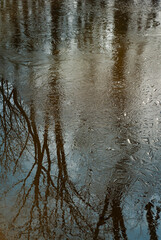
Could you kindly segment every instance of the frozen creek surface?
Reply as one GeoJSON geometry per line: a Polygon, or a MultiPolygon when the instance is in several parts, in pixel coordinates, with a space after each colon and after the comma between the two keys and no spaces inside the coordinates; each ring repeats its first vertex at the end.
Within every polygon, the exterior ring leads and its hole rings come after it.
{"type": "Polygon", "coordinates": [[[0,183],[0,239],[7,240],[110,240],[126,239],[131,240],[161,240],[161,82],[161,1],[157,0],[22,0],[1,0],[0,5],[0,183]]]}

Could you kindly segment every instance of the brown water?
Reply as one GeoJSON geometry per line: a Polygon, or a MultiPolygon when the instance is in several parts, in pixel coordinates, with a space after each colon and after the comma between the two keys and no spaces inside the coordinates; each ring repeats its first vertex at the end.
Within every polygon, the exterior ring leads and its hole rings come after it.
{"type": "Polygon", "coordinates": [[[102,239],[157,240],[161,239],[161,225],[160,221],[161,207],[161,75],[161,1],[157,0],[41,0],[0,0],[0,162],[0,239],[15,240],[21,239],[26,240],[79,240],[102,239]]]}

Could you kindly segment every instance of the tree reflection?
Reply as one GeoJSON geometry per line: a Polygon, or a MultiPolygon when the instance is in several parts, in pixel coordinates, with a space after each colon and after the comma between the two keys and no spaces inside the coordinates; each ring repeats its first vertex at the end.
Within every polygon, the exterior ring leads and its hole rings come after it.
{"type": "MultiPolygon", "coordinates": [[[[121,144],[127,140],[128,130],[124,125],[125,123],[121,120],[125,110],[126,102],[126,91],[125,86],[127,86],[124,72],[125,68],[126,56],[126,52],[128,48],[128,43],[126,43],[126,35],[128,30],[129,20],[129,13],[127,12],[122,13],[121,9],[118,9],[115,7],[119,5],[118,1],[115,1],[114,25],[114,53],[113,81],[113,88],[112,97],[114,104],[116,107],[116,116],[118,120],[114,124],[115,128],[120,129],[119,134],[120,132],[119,138],[121,144]],[[120,39],[120,34],[124,36],[124,40],[120,39]]],[[[114,168],[114,171],[109,184],[107,188],[107,194],[105,198],[104,207],[96,227],[94,239],[98,239],[99,230],[100,226],[106,224],[107,220],[111,218],[112,220],[112,227],[113,237],[115,240],[122,239],[128,239],[127,236],[121,204],[122,202],[122,197],[127,189],[131,183],[133,177],[129,166],[128,153],[127,155],[126,143],[125,145],[124,154],[126,157],[118,161],[114,168]],[[113,183],[113,179],[117,179],[115,183],[113,183]]],[[[133,148],[132,152],[135,151],[133,148]]],[[[120,1],[123,2],[127,1],[120,1]]]]}
{"type": "MultiPolygon", "coordinates": [[[[49,133],[50,118],[49,113],[49,108],[45,113],[43,134],[40,135],[36,121],[36,114],[33,103],[28,107],[19,99],[17,88],[12,88],[9,83],[1,79],[1,89],[0,87],[2,108],[0,119],[3,130],[1,137],[3,145],[3,161],[0,166],[8,166],[10,161],[14,165],[12,168],[14,174],[20,171],[20,165],[22,165],[22,161],[26,160],[25,155],[26,150],[32,143],[33,149],[26,157],[30,160],[30,166],[28,171],[23,178],[15,183],[11,188],[19,186],[17,194],[17,201],[16,214],[13,219],[12,223],[16,226],[18,223],[19,231],[19,240],[25,235],[27,239],[32,239],[34,236],[39,237],[43,236],[46,239],[53,239],[62,238],[70,232],[75,238],[80,236],[80,232],[76,232],[76,228],[80,230],[85,238],[94,239],[100,239],[99,234],[101,226],[111,224],[111,230],[115,239],[128,239],[124,219],[124,215],[122,211],[122,199],[126,194],[130,185],[133,180],[133,175],[131,172],[131,166],[128,167],[129,159],[122,159],[115,165],[115,169],[107,188],[107,193],[104,201],[104,205],[101,214],[82,196],[70,179],[67,168],[62,130],[61,124],[59,91],[56,85],[56,79],[51,81],[51,91],[54,92],[54,99],[49,96],[50,103],[53,107],[54,131],[56,150],[56,155],[53,156],[54,143],[50,140],[49,133]],[[91,218],[86,213],[87,210],[99,216],[98,221],[95,228],[91,222],[91,218]],[[14,140],[7,134],[17,134],[13,137],[21,143],[20,148],[15,150],[14,147],[14,140]],[[27,212],[25,219],[23,217],[23,211],[27,212]],[[20,219],[24,220],[19,224],[20,219]]],[[[146,207],[147,215],[147,220],[151,239],[157,239],[156,229],[160,210],[158,207],[155,219],[154,219],[152,211],[153,204],[148,203],[146,207]]]]}
{"type": "Polygon", "coordinates": [[[13,173],[20,170],[18,166],[22,160],[22,156],[31,141],[34,147],[33,152],[29,155],[31,167],[25,177],[11,187],[15,187],[19,184],[21,186],[18,195],[17,202],[19,205],[16,216],[14,217],[13,222],[14,223],[23,216],[21,214],[28,205],[28,201],[30,202],[30,206],[27,211],[28,213],[27,219],[21,226],[19,238],[26,232],[28,239],[32,238],[33,230],[35,235],[50,239],[59,235],[56,231],[56,227],[60,224],[62,229],[64,229],[64,234],[70,222],[74,221],[83,232],[84,225],[92,231],[92,227],[89,221],[80,209],[82,208],[93,208],[81,195],[72,182],[69,177],[67,171],[63,141],[58,104],[59,106],[59,97],[55,95],[54,102],[52,102],[56,110],[54,113],[54,121],[55,130],[54,130],[56,146],[56,158],[50,155],[53,155],[52,143],[49,142],[48,130],[49,122],[49,117],[47,112],[45,116],[45,123],[42,140],[40,137],[36,124],[34,107],[32,104],[29,112],[25,110],[23,104],[19,101],[17,91],[15,88],[9,92],[8,82],[6,84],[2,78],[1,85],[1,90],[3,105],[3,116],[1,113],[1,125],[2,123],[4,132],[3,141],[4,145],[3,156],[3,166],[8,166],[10,159],[13,163],[13,157],[12,153],[14,152],[12,140],[8,135],[9,131],[13,132],[13,125],[17,130],[22,131],[27,136],[25,141],[24,136],[18,135],[19,139],[24,142],[24,146],[19,151],[21,152],[16,151],[18,158],[14,158],[14,168],[13,173]],[[11,158],[9,159],[8,155],[9,151],[11,154],[11,158]],[[58,171],[57,177],[53,174],[58,171]],[[23,127],[22,129],[21,123],[23,123],[23,127]],[[80,203],[82,207],[78,207],[80,203]],[[34,223],[38,220],[38,224],[34,223]],[[55,230],[51,230],[53,226],[55,230]],[[16,117],[17,122],[14,121],[16,117]]]}
{"type": "MultiPolygon", "coordinates": [[[[129,127],[129,123],[126,123],[126,116],[127,94],[128,85],[125,72],[126,70],[127,59],[126,59],[129,46],[127,35],[128,33],[129,22],[130,18],[129,14],[130,10],[127,13],[116,7],[121,3],[116,0],[115,2],[114,25],[114,40],[113,44],[114,56],[113,79],[112,77],[113,85],[113,90],[111,95],[115,108],[116,120],[113,124],[116,129],[120,129],[118,138],[119,138],[118,144],[119,144],[125,157],[118,161],[115,166],[113,174],[107,188],[107,194],[106,194],[103,208],[102,212],[99,217],[94,234],[94,239],[98,239],[99,234],[101,226],[105,225],[107,229],[107,222],[112,218],[112,225],[113,239],[117,240],[120,239],[128,239],[127,233],[122,206],[122,198],[126,196],[127,191],[137,176],[132,172],[132,163],[128,156],[134,155],[138,151],[139,147],[139,143],[133,142],[133,146],[130,150],[127,143],[128,137],[131,135],[129,127]],[[114,184],[112,180],[116,179],[114,184]]],[[[156,225],[154,222],[153,215],[151,209],[152,206],[149,202],[146,206],[148,227],[149,227],[150,239],[158,239],[156,232],[156,225]]],[[[128,2],[124,0],[120,2],[125,4],[128,2]]],[[[155,19],[156,16],[153,15],[155,19]]],[[[130,145],[131,143],[129,139],[130,145]]]]}
{"type": "MultiPolygon", "coordinates": [[[[10,20],[14,20],[12,37],[5,46],[11,45],[14,49],[30,51],[44,49],[46,41],[52,56],[52,65],[49,69],[49,90],[45,99],[45,110],[42,114],[42,124],[38,123],[36,106],[33,95],[28,104],[21,100],[19,88],[5,80],[5,76],[1,77],[0,98],[1,107],[0,122],[2,131],[0,135],[1,158],[1,171],[3,176],[11,174],[14,181],[10,189],[5,190],[5,194],[13,191],[17,196],[12,223],[18,232],[17,239],[33,239],[37,238],[48,239],[106,239],[106,234],[111,236],[115,239],[128,239],[127,226],[123,205],[123,200],[128,194],[130,187],[136,178],[132,163],[129,157],[134,155],[139,150],[139,141],[135,142],[132,136],[134,132],[130,133],[129,123],[125,118],[127,103],[128,84],[125,73],[127,61],[127,56],[129,45],[128,36],[131,17],[129,11],[122,11],[121,5],[127,5],[127,1],[114,1],[114,9],[111,22],[105,21],[96,23],[96,19],[100,20],[102,16],[97,15],[97,9],[101,10],[105,19],[109,1],[76,1],[76,7],[70,6],[75,20],[73,22],[64,7],[68,5],[63,1],[49,1],[48,5],[43,1],[35,1],[23,0],[20,13],[19,1],[1,1],[1,8],[6,10],[4,2],[9,5],[10,12],[2,11],[4,20],[9,15],[10,20]],[[116,135],[116,142],[121,154],[116,157],[116,162],[113,167],[111,177],[107,180],[107,184],[103,202],[99,210],[97,195],[92,196],[94,201],[88,199],[86,195],[93,194],[85,187],[83,192],[72,180],[72,176],[69,174],[63,134],[61,106],[60,79],[59,72],[61,60],[61,51],[64,35],[69,42],[75,41],[79,50],[90,49],[89,52],[95,51],[100,53],[106,43],[110,25],[111,23],[112,41],[113,66],[111,83],[112,87],[111,100],[114,105],[114,114],[115,118],[112,123],[113,130],[116,135]],[[50,13],[49,19],[43,14],[44,9],[50,13]],[[50,30],[44,35],[46,24],[50,30]],[[70,25],[71,21],[74,29],[71,33],[70,25]],[[33,13],[32,18],[29,12],[33,13]]],[[[160,210],[159,206],[155,207],[150,201],[145,208],[150,238],[158,240],[157,231],[160,210]],[[156,214],[152,213],[155,208],[156,214]]],[[[156,19],[155,7],[147,17],[145,27],[156,19]]],[[[28,67],[13,68],[15,72],[28,72],[28,67]]],[[[90,76],[94,71],[93,65],[93,54],[90,63],[90,76]]],[[[156,6],[158,1],[152,1],[156,6]]]]}
{"type": "Polygon", "coordinates": [[[154,219],[154,213],[152,209],[154,209],[154,205],[150,202],[145,206],[145,208],[147,212],[146,216],[148,224],[149,232],[150,236],[150,240],[158,240],[157,232],[158,222],[158,221],[160,217],[159,215],[161,211],[161,208],[157,206],[156,209],[156,215],[154,219]]]}

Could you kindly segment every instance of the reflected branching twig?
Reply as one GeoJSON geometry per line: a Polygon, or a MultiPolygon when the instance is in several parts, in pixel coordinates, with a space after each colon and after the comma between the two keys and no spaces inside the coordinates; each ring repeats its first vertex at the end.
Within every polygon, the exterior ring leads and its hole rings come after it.
{"type": "Polygon", "coordinates": [[[25,177],[20,180],[16,183],[12,185],[12,190],[19,185],[20,187],[17,194],[17,212],[13,219],[13,225],[17,222],[30,202],[30,206],[27,211],[29,220],[22,222],[20,230],[19,239],[26,231],[28,235],[28,239],[32,238],[33,231],[34,229],[35,234],[44,236],[44,238],[57,236],[58,232],[52,230],[51,225],[58,226],[58,215],[62,213],[62,228],[66,229],[67,222],[72,221],[83,231],[84,225],[93,233],[93,229],[89,221],[81,211],[79,205],[83,208],[89,208],[93,211],[94,209],[81,195],[70,179],[68,175],[64,149],[59,116],[55,115],[55,128],[56,150],[58,175],[57,178],[57,185],[54,181],[53,175],[56,167],[56,163],[51,153],[48,133],[49,117],[47,112],[45,116],[44,132],[43,137],[40,138],[36,123],[35,111],[33,105],[28,109],[24,107],[25,105],[19,101],[17,90],[13,89],[9,95],[3,84],[9,84],[2,79],[1,93],[3,100],[3,110],[0,117],[5,121],[4,134],[4,139],[3,160],[7,166],[9,160],[13,164],[13,155],[17,153],[17,158],[14,157],[13,175],[17,172],[20,164],[23,165],[22,158],[30,158],[30,165],[29,170],[25,177]],[[8,136],[8,128],[12,132],[18,130],[19,135],[16,135],[16,141],[18,136],[21,143],[20,148],[13,154],[13,139],[8,136]],[[34,146],[31,155],[29,151],[25,157],[25,151],[29,144],[34,146]],[[9,159],[7,153],[10,147],[11,158],[9,159]],[[38,224],[34,224],[36,219],[38,219],[38,224]],[[5,118],[11,115],[10,120],[5,118]],[[17,118],[15,123],[13,116],[17,118]],[[66,212],[67,208],[69,210],[68,215],[66,212]]]}

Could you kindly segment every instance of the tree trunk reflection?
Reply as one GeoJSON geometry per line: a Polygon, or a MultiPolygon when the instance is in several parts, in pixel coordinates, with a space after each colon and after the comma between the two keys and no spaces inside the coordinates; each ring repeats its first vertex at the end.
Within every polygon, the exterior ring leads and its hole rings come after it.
{"type": "MultiPolygon", "coordinates": [[[[151,56],[148,47],[154,44],[149,36],[159,25],[159,1],[153,0],[142,4],[138,1],[127,0],[103,1],[90,0],[58,1],[54,0],[44,1],[19,0],[13,1],[4,0],[0,2],[0,125],[0,162],[2,203],[6,201],[6,219],[10,233],[17,239],[96,239],[130,239],[135,224],[138,232],[138,218],[145,222],[143,226],[145,234],[152,240],[159,239],[160,203],[155,194],[160,192],[157,188],[160,183],[159,174],[160,121],[159,100],[159,90],[154,89],[149,75],[144,73],[149,63],[151,56]],[[152,136],[152,131],[157,132],[158,137],[156,144],[152,136]],[[153,114],[158,117],[158,123],[153,118],[153,114]],[[146,98],[142,99],[141,93],[144,93],[146,98]],[[133,193],[136,199],[130,199],[133,193]],[[157,106],[157,111],[150,111],[157,106]],[[154,185],[155,191],[150,191],[154,185]],[[128,213],[128,206],[131,212],[128,213]]],[[[156,59],[160,59],[160,55],[156,53],[156,59]]]]}

